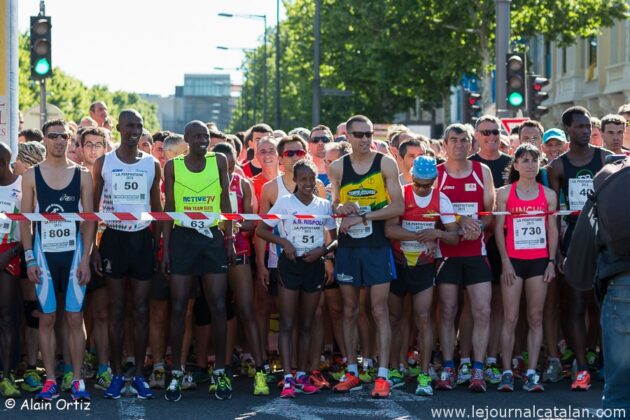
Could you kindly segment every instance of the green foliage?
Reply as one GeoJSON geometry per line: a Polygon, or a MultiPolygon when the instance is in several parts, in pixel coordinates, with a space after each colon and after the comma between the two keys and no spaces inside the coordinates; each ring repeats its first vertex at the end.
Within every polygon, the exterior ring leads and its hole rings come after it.
{"type": "MultiPolygon", "coordinates": [[[[109,113],[115,121],[120,111],[126,108],[136,108],[144,118],[145,127],[152,132],[161,129],[157,117],[157,107],[141,98],[138,94],[121,91],[110,91],[105,85],[97,85],[89,87],[79,80],[65,73],[59,68],[55,66],[53,76],[47,80],[47,101],[61,109],[67,120],[78,122],[82,118],[89,115],[89,105],[96,100],[102,100],[107,104],[109,113]]],[[[21,34],[19,41],[19,104],[20,110],[24,111],[39,102],[39,83],[30,80],[30,68],[29,39],[28,34],[21,34]]]]}

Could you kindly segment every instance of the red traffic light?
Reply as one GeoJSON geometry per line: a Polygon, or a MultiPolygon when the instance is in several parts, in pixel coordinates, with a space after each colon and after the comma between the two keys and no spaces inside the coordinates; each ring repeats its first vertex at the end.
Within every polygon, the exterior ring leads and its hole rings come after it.
{"type": "Polygon", "coordinates": [[[473,107],[478,106],[481,101],[481,95],[478,93],[472,92],[469,94],[469,98],[468,101],[471,107],[472,106],[473,107]]]}

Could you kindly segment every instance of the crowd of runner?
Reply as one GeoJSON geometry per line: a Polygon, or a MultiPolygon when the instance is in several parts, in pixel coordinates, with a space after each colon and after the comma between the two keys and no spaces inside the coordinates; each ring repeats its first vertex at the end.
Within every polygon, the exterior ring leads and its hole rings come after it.
{"type": "Polygon", "coordinates": [[[236,134],[224,134],[213,123],[190,121],[179,134],[165,131],[148,133],[137,110],[123,110],[114,125],[104,102],[95,102],[80,124],[52,119],[39,130],[21,130],[16,160],[7,146],[0,142],[0,211],[7,213],[90,213],[193,212],[286,215],[259,221],[182,216],[173,222],[126,219],[103,222],[52,221],[31,223],[3,221],[0,225],[0,326],[2,378],[0,392],[5,398],[33,395],[48,402],[67,390],[75,400],[90,400],[89,387],[110,400],[130,392],[143,400],[160,397],[179,402],[183,391],[207,385],[211,395],[223,401],[232,397],[232,381],[238,376],[251,378],[253,394],[286,398],[323,391],[350,393],[370,384],[372,398],[388,398],[392,389],[416,382],[415,395],[427,396],[462,385],[475,392],[514,391],[517,383],[530,392],[544,391],[543,383],[565,381],[572,390],[588,391],[593,381],[603,378],[598,308],[591,292],[577,292],[563,277],[563,265],[577,216],[557,217],[556,210],[582,210],[593,180],[609,154],[630,154],[630,104],[599,120],[580,106],[565,109],[559,129],[529,119],[507,134],[496,117],[484,115],[472,125],[455,123],[444,129],[443,139],[429,139],[401,125],[391,125],[386,139],[376,140],[372,121],[356,114],[332,130],[325,125],[282,132],[262,123],[236,134]]]}

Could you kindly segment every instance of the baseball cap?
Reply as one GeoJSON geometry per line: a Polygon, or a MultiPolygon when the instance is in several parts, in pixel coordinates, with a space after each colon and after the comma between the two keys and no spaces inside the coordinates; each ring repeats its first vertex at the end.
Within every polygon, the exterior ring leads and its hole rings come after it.
{"type": "Polygon", "coordinates": [[[563,142],[567,142],[566,136],[563,130],[555,128],[551,128],[544,132],[543,137],[543,144],[547,143],[550,140],[555,139],[559,140],[563,142]]]}
{"type": "Polygon", "coordinates": [[[424,155],[414,158],[411,174],[413,178],[430,180],[428,179],[435,179],[437,176],[437,168],[436,161],[434,158],[427,156],[424,155]]]}

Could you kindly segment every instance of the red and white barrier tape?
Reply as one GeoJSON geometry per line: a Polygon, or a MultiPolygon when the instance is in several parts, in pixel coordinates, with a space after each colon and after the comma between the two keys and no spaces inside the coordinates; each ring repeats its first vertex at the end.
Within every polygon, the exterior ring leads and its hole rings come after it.
{"type": "MultiPolygon", "coordinates": [[[[146,212],[132,213],[120,212],[106,213],[102,212],[90,213],[0,213],[0,220],[7,220],[23,222],[68,221],[80,222],[85,221],[107,222],[112,221],[165,221],[182,220],[186,221],[195,220],[214,220],[218,217],[222,220],[240,221],[245,220],[270,220],[293,219],[319,219],[331,217],[338,218],[343,216],[309,215],[252,214],[235,214],[227,213],[223,214],[203,212],[146,212]]],[[[574,215],[579,215],[579,211],[562,210],[554,212],[532,212],[514,213],[515,216],[574,215]]],[[[505,212],[477,212],[478,216],[493,215],[509,215],[513,213],[505,212]]],[[[455,213],[443,213],[442,216],[455,216],[455,213]]],[[[435,213],[427,213],[426,216],[439,216],[435,213]]]]}

